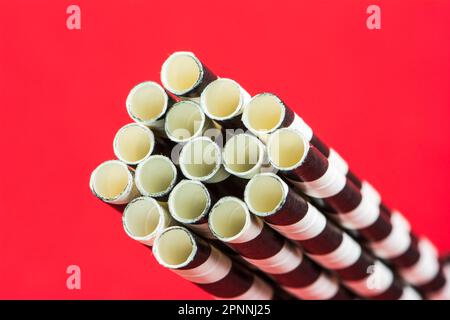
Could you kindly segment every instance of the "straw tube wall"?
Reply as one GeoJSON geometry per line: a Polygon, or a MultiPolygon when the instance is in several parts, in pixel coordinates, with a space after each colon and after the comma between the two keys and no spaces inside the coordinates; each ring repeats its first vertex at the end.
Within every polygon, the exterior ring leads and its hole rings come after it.
{"type": "Polygon", "coordinates": [[[170,269],[185,279],[194,283],[211,294],[217,299],[258,300],[268,300],[276,297],[273,287],[257,276],[249,272],[213,246],[186,229],[182,227],[170,227],[157,236],[153,248],[153,252],[158,262],[163,266],[170,269]]]}
{"type": "Polygon", "coordinates": [[[208,238],[214,238],[208,227],[208,214],[211,206],[214,200],[212,198],[207,188],[199,181],[183,179],[173,189],[169,196],[168,202],[169,212],[175,220],[187,226],[198,234],[208,238]]]}
{"type": "Polygon", "coordinates": [[[206,115],[220,124],[223,128],[230,128],[234,129],[239,128],[245,128],[241,120],[241,115],[244,109],[244,106],[250,101],[251,97],[237,82],[231,79],[221,78],[212,82],[205,88],[201,94],[200,101],[201,106],[206,115]]]}
{"type": "Polygon", "coordinates": [[[213,73],[191,52],[183,52],[176,52],[169,56],[163,64],[161,71],[161,81],[164,87],[170,92],[178,97],[199,100],[200,94],[209,83],[217,79],[217,76],[213,73]]]}
{"type": "Polygon", "coordinates": [[[265,146],[259,139],[252,135],[243,133],[245,134],[238,134],[230,138],[225,144],[223,152],[223,161],[225,169],[230,173],[236,176],[245,179],[251,179],[255,174],[259,173],[263,170],[268,170],[267,166],[268,162],[265,146]]]}
{"type": "Polygon", "coordinates": [[[102,163],[93,171],[90,177],[90,188],[93,194],[100,199],[105,202],[116,205],[122,205],[127,203],[139,195],[139,193],[134,182],[133,173],[129,167],[121,161],[115,160],[110,160],[102,163]]]}
{"type": "Polygon", "coordinates": [[[208,129],[213,128],[211,120],[206,117],[199,105],[193,101],[185,100],[187,101],[181,101],[173,105],[173,106],[167,113],[165,121],[165,133],[169,139],[177,143],[185,143],[190,140],[201,135],[208,129]]]}
{"type": "MultiPolygon", "coordinates": [[[[300,244],[311,258],[327,269],[334,270],[349,288],[361,297],[375,299],[399,299],[403,297],[405,288],[395,279],[393,272],[380,261],[367,254],[355,240],[334,225],[318,210],[294,191],[278,176],[272,173],[261,173],[253,177],[246,186],[245,193],[245,201],[251,212],[261,217],[272,227],[288,238],[293,240],[300,244]],[[370,278],[375,276],[379,281],[376,286],[371,286],[370,278]]],[[[419,295],[413,295],[414,298],[419,298],[419,295]]]]}
{"type": "Polygon", "coordinates": [[[177,169],[173,163],[168,157],[161,155],[153,155],[143,161],[137,166],[135,174],[135,183],[137,188],[142,195],[149,196],[160,201],[167,201],[170,192],[175,185],[178,177],[177,169]]]}
{"type": "MultiPolygon", "coordinates": [[[[383,258],[390,258],[389,261],[403,274],[402,270],[410,268],[417,264],[420,259],[421,253],[418,246],[417,239],[407,230],[402,229],[400,225],[394,230],[389,217],[376,202],[373,202],[371,196],[363,193],[365,189],[359,190],[353,183],[334,167],[330,165],[328,161],[318,149],[311,145],[301,133],[295,129],[286,128],[275,131],[270,137],[267,145],[269,159],[274,167],[278,169],[297,187],[309,197],[318,199],[314,202],[325,204],[324,209],[347,229],[355,230],[368,241],[378,243],[373,248],[375,253],[383,258]]],[[[443,278],[442,269],[431,268],[421,268],[422,276],[417,278],[421,280],[405,279],[409,282],[421,288],[425,279],[432,283],[434,278],[443,278]]],[[[425,295],[429,294],[429,286],[423,286],[421,292],[425,295]]],[[[437,265],[438,261],[437,256],[432,264],[437,265]]],[[[431,259],[432,255],[426,255],[431,259]]]]}
{"type": "Polygon", "coordinates": [[[139,84],[132,88],[127,97],[126,104],[127,111],[130,117],[136,122],[152,128],[158,133],[164,133],[164,116],[166,112],[175,102],[175,100],[167,94],[163,87],[152,81],[147,81],[139,84]]]}
{"type": "Polygon", "coordinates": [[[153,198],[146,196],[142,196],[132,200],[125,208],[122,218],[124,230],[129,237],[148,246],[152,246],[157,235],[174,223],[172,219],[164,207],[153,198]]]}
{"type": "Polygon", "coordinates": [[[259,218],[250,214],[245,203],[240,199],[233,197],[223,197],[212,208],[209,217],[209,226],[215,236],[232,247],[247,261],[273,277],[287,291],[299,298],[320,300],[329,299],[349,299],[353,296],[340,286],[336,278],[330,276],[303,254],[299,248],[268,226],[259,218]]]}

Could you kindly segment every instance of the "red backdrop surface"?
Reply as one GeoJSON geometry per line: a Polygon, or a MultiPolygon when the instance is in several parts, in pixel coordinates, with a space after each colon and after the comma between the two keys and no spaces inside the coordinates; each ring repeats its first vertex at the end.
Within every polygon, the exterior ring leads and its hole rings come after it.
{"type": "Polygon", "coordinates": [[[356,172],[377,187],[390,205],[401,210],[410,220],[418,233],[427,235],[443,253],[450,249],[449,219],[450,97],[450,1],[316,1],[75,1],[81,8],[81,30],[67,30],[66,25],[66,9],[72,1],[0,1],[0,100],[1,104],[0,261],[0,298],[133,298],[137,299],[210,298],[204,292],[156,264],[149,250],[127,238],[122,228],[120,215],[91,195],[88,186],[90,172],[101,161],[113,158],[112,141],[116,129],[129,122],[124,103],[128,91],[134,84],[146,80],[159,80],[160,67],[165,58],[175,50],[191,50],[219,75],[234,78],[253,95],[264,90],[277,93],[307,121],[318,134],[346,158],[356,172]],[[366,9],[371,3],[381,6],[382,30],[368,30],[366,9]],[[66,268],[73,263],[81,268],[81,290],[68,290],[66,268]]]}

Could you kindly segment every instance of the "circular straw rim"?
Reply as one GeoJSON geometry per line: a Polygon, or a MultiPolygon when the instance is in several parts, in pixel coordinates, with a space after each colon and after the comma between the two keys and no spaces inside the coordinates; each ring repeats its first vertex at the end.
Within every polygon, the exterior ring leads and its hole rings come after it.
{"type": "Polygon", "coordinates": [[[178,174],[176,166],[173,163],[167,156],[161,155],[150,155],[149,157],[140,162],[136,168],[135,175],[135,183],[137,188],[141,194],[145,196],[156,197],[160,197],[165,195],[172,190],[176,183],[178,174]],[[140,179],[139,179],[142,169],[145,165],[145,164],[154,159],[162,159],[167,161],[172,169],[173,177],[171,181],[169,186],[164,190],[159,192],[153,193],[147,192],[142,184],[140,179]]]}
{"type": "Polygon", "coordinates": [[[130,91],[127,96],[126,101],[126,106],[127,112],[131,119],[137,123],[150,126],[161,119],[161,118],[166,112],[168,108],[169,101],[169,97],[167,93],[161,85],[156,82],[152,81],[144,81],[134,86],[130,91]],[[164,99],[164,103],[163,110],[157,115],[159,116],[152,118],[154,119],[146,120],[142,119],[134,114],[131,109],[132,109],[132,105],[131,101],[134,95],[140,88],[150,84],[156,86],[163,93],[164,99]]]}
{"type": "Polygon", "coordinates": [[[144,125],[139,123],[130,123],[121,127],[116,133],[113,142],[113,150],[116,157],[121,161],[129,165],[136,165],[145,160],[152,155],[153,152],[155,148],[156,141],[155,136],[152,130],[144,125]],[[120,133],[130,127],[138,127],[143,130],[151,141],[151,145],[149,150],[145,155],[144,157],[138,160],[134,161],[128,161],[122,157],[119,150],[118,141],[120,133]]]}
{"type": "Polygon", "coordinates": [[[168,91],[177,96],[182,96],[192,91],[198,87],[202,81],[204,77],[204,73],[205,73],[203,65],[199,59],[192,52],[186,51],[178,51],[171,54],[164,62],[161,69],[161,81],[163,85],[168,91]],[[195,83],[189,88],[185,90],[176,90],[171,88],[167,80],[167,69],[171,59],[177,56],[182,56],[182,55],[191,57],[199,68],[199,75],[195,83]]]}
{"type": "Polygon", "coordinates": [[[177,143],[185,143],[193,139],[202,135],[204,129],[207,121],[205,114],[199,104],[193,101],[189,100],[183,100],[174,104],[170,110],[168,112],[166,116],[166,120],[164,124],[164,130],[168,138],[173,141],[177,143]],[[194,106],[199,110],[201,118],[201,124],[198,128],[196,132],[190,137],[184,139],[180,139],[174,136],[169,132],[168,125],[167,117],[171,111],[172,113],[174,109],[174,108],[183,104],[190,104],[194,106]]]}

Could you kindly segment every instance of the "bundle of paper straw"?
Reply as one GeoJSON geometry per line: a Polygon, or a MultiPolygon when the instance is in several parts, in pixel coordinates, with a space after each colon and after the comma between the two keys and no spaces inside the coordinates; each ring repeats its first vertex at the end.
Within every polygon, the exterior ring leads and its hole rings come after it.
{"type": "Polygon", "coordinates": [[[154,256],[161,266],[169,269],[208,292],[217,299],[450,299],[450,269],[448,261],[440,260],[436,249],[427,238],[416,236],[407,220],[399,211],[390,209],[371,185],[354,174],[345,160],[331,148],[291,109],[277,96],[271,93],[261,93],[252,97],[234,80],[218,77],[191,52],[175,52],[163,63],[161,71],[162,86],[152,81],[143,82],[132,88],[126,100],[126,109],[133,122],[119,129],[112,143],[117,160],[104,161],[91,174],[90,187],[94,195],[123,213],[123,227],[129,237],[152,248],[154,256]]]}

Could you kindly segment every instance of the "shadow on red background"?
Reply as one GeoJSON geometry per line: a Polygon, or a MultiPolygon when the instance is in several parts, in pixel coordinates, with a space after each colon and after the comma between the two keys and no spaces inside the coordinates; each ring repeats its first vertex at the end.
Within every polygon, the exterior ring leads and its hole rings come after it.
{"type": "Polygon", "coordinates": [[[309,123],[321,137],[346,157],[356,172],[377,187],[390,205],[399,209],[410,219],[416,231],[431,238],[442,252],[450,249],[448,196],[449,190],[450,127],[448,123],[450,111],[450,3],[446,1],[290,1],[286,3],[277,1],[143,1],[2,1],[0,8],[0,47],[1,155],[0,298],[134,298],[139,299],[210,298],[199,289],[158,266],[148,250],[128,239],[123,231],[119,215],[91,195],[88,186],[90,171],[102,161],[113,157],[112,140],[116,130],[128,121],[124,103],[129,89],[136,83],[146,80],[159,80],[160,65],[170,53],[177,50],[192,50],[218,75],[234,78],[252,95],[265,90],[277,93],[309,123]],[[66,27],[66,7],[73,3],[81,6],[82,30],[69,31],[66,27]],[[366,29],[366,9],[369,4],[378,4],[382,11],[382,30],[366,29]],[[72,264],[80,265],[82,274],[82,290],[66,289],[66,267],[72,264]]]}

